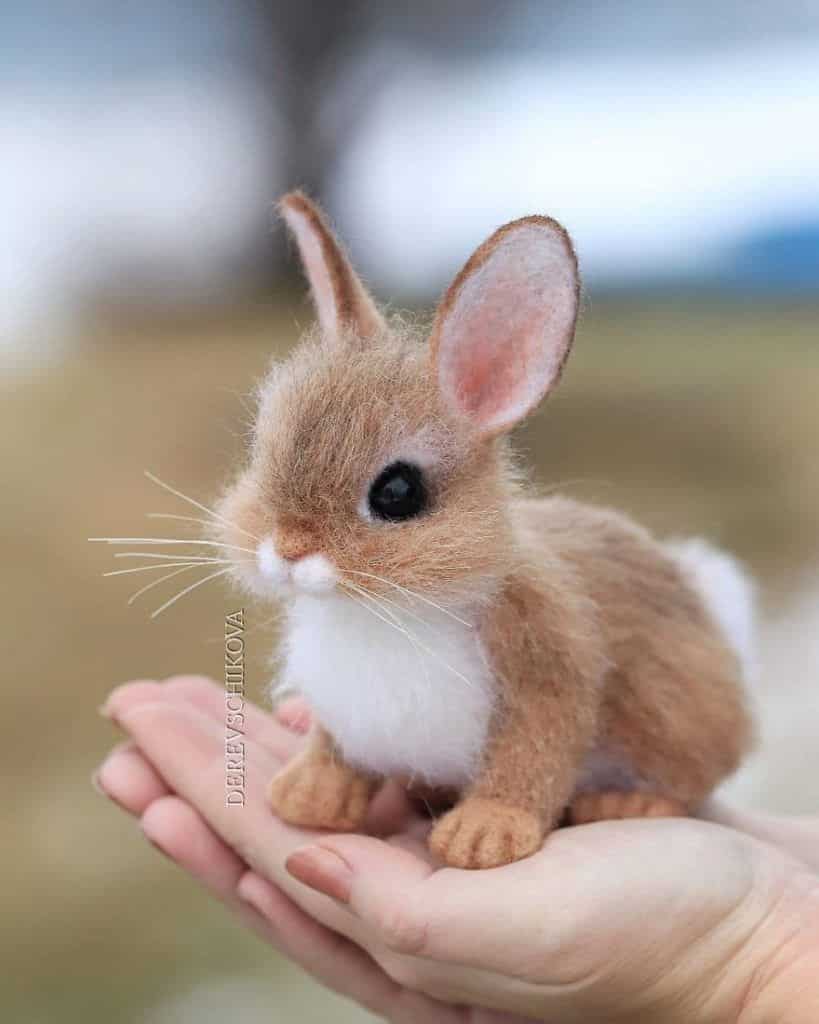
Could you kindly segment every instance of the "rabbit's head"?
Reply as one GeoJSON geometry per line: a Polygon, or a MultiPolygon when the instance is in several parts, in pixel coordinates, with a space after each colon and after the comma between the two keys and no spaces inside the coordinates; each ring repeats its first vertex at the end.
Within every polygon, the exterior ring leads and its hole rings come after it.
{"type": "Polygon", "coordinates": [[[473,254],[443,297],[428,340],[398,320],[388,321],[380,314],[319,211],[302,193],[291,193],[282,200],[280,209],[296,240],[313,295],[318,323],[286,360],[273,366],[262,386],[258,416],[248,465],[227,493],[221,507],[226,541],[253,551],[237,568],[240,580],[255,592],[277,598],[304,592],[325,594],[346,586],[400,600],[411,593],[455,605],[487,597],[517,554],[510,507],[520,488],[504,435],[536,406],[557,381],[572,342],[578,306],[577,263],[568,234],[553,219],[531,216],[501,227],[473,254]]]}

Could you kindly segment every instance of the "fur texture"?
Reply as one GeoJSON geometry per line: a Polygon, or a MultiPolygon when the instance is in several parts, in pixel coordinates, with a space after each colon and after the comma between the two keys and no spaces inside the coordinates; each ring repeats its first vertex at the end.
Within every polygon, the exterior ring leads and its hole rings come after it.
{"type": "Polygon", "coordinates": [[[327,599],[303,595],[292,601],[285,644],[284,683],[298,689],[308,698],[323,726],[331,733],[343,759],[369,773],[402,777],[436,786],[463,787],[477,774],[494,700],[494,685],[474,628],[420,604],[384,605],[377,620],[371,612],[378,607],[359,597],[359,604],[342,595],[327,599]]]}
{"type": "Polygon", "coordinates": [[[317,303],[320,325],[263,383],[250,460],[221,503],[225,542],[243,547],[254,537],[256,554],[235,565],[239,582],[286,605],[285,682],[308,695],[319,719],[308,747],[271,785],[272,807],[287,820],[311,826],[357,828],[378,781],[387,775],[458,790],[458,802],[435,824],[430,837],[431,850],[447,864],[472,868],[503,864],[533,852],[568,810],[575,821],[675,813],[696,807],[719,781],[735,769],[752,736],[740,681],[750,627],[748,592],[729,559],[703,546],[665,547],[619,513],[558,498],[529,498],[504,436],[556,383],[571,345],[579,291],[576,259],[566,232],[548,218],[526,218],[499,229],[472,257],[442,300],[429,343],[405,324],[380,317],[321,216],[302,194],[284,198],[281,208],[297,239],[317,303]],[[373,480],[394,461],[410,461],[422,470],[429,503],[417,516],[393,523],[369,514],[367,495],[373,480]]]}

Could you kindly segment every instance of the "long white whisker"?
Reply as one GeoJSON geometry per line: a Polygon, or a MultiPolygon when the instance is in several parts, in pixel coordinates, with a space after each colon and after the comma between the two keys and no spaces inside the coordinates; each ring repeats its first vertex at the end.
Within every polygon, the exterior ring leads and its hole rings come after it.
{"type": "MultiPolygon", "coordinates": [[[[397,621],[392,622],[371,608],[369,610],[383,621],[395,628],[404,635],[411,643],[427,653],[446,669],[458,677],[469,687],[473,687],[472,681],[447,662],[434,650],[424,644],[402,624],[396,615],[384,607],[379,605],[382,611],[397,621]]],[[[350,587],[363,597],[367,597],[378,605],[378,600],[371,594],[361,588],[356,587],[347,581],[345,585],[350,587]]]]}
{"type": "MultiPolygon", "coordinates": [[[[398,628],[414,643],[425,649],[421,643],[398,614],[389,608],[389,603],[401,611],[408,611],[395,601],[391,602],[382,595],[376,595],[348,581],[344,581],[344,585],[349,587],[362,597],[372,602],[395,623],[398,628]]],[[[412,616],[423,625],[431,625],[417,615],[412,616]]]]}
{"type": "Polygon", "coordinates": [[[344,581],[343,585],[347,587],[361,597],[371,602],[383,612],[401,631],[409,636],[409,632],[406,627],[397,614],[390,610],[386,605],[382,603],[381,599],[361,588],[349,581],[344,581]]]}
{"type": "Polygon", "coordinates": [[[345,586],[348,591],[347,596],[352,600],[386,624],[400,632],[401,634],[406,635],[406,631],[394,622],[389,619],[380,612],[364,603],[361,599],[354,596],[353,588],[345,586]]]}
{"type": "Polygon", "coordinates": [[[176,514],[151,512],[145,514],[146,518],[155,519],[168,519],[188,522],[212,528],[213,524],[211,520],[176,514]]]}
{"type": "Polygon", "coordinates": [[[256,555],[254,550],[235,545],[228,544],[216,541],[194,539],[135,537],[112,538],[102,537],[87,538],[91,542],[105,543],[112,545],[130,543],[137,543],[159,545],[191,545],[215,547],[227,550],[233,550],[256,555]]]}
{"type": "MultiPolygon", "coordinates": [[[[188,571],[196,566],[195,562],[193,565],[187,565],[152,581],[136,591],[127,601],[127,605],[132,605],[136,599],[148,591],[166,581],[178,575],[188,571]]],[[[163,566],[165,569],[167,566],[163,566]]]]}
{"type": "MultiPolygon", "coordinates": [[[[183,562],[178,561],[169,563],[156,563],[152,565],[142,566],[135,568],[125,569],[106,572],[101,575],[107,577],[137,573],[153,570],[164,570],[180,566],[190,567],[201,566],[203,563],[196,561],[187,561],[183,562]]],[[[204,563],[206,566],[212,563],[204,563]]]]}
{"type": "Polygon", "coordinates": [[[473,624],[457,615],[450,610],[436,603],[430,599],[390,580],[384,578],[371,573],[353,570],[345,570],[353,574],[371,578],[390,586],[406,594],[411,597],[431,606],[469,628],[473,628],[473,624]]]}
{"type": "Polygon", "coordinates": [[[115,552],[113,558],[133,558],[137,557],[161,561],[176,561],[183,560],[205,564],[228,564],[231,559],[195,555],[187,552],[177,552],[174,554],[160,554],[149,552],[115,552]]]}
{"type": "Polygon", "coordinates": [[[144,475],[154,483],[175,496],[187,502],[214,519],[224,524],[233,528],[258,543],[262,542],[259,538],[231,522],[201,503],[169,485],[148,470],[144,470],[144,475]]]}
{"type": "MultiPolygon", "coordinates": [[[[409,616],[417,622],[431,629],[436,629],[435,625],[420,615],[399,602],[382,594],[378,594],[377,598],[380,603],[391,606],[400,612],[409,616]]],[[[369,596],[375,598],[375,596],[363,588],[357,588],[369,596]]]]}
{"type": "MultiPolygon", "coordinates": [[[[279,610],[271,616],[245,629],[244,635],[253,634],[261,631],[270,629],[281,620],[283,612],[279,610]]],[[[218,637],[219,642],[222,642],[222,638],[218,637]]]]}
{"type": "MultiPolygon", "coordinates": [[[[383,604],[383,595],[377,597],[347,580],[342,580],[342,586],[350,588],[362,597],[372,602],[378,607],[395,622],[396,626],[406,637],[417,650],[424,650],[423,646],[404,624],[401,621],[399,617],[383,604]]],[[[419,659],[421,664],[424,675],[427,680],[429,679],[428,669],[423,659],[419,659]]]]}
{"type": "Polygon", "coordinates": [[[229,567],[220,570],[205,577],[188,586],[151,613],[151,619],[155,618],[174,603],[195,589],[216,578],[222,576],[231,571],[229,567]]]}

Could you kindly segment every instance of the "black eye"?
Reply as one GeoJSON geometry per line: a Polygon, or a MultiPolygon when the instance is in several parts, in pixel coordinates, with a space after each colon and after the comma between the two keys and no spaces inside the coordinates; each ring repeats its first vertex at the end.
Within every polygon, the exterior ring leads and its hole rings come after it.
{"type": "Polygon", "coordinates": [[[371,513],[378,518],[393,521],[399,521],[411,518],[426,510],[428,499],[427,491],[420,468],[409,463],[399,461],[389,465],[382,471],[371,485],[368,496],[368,503],[371,513]]]}

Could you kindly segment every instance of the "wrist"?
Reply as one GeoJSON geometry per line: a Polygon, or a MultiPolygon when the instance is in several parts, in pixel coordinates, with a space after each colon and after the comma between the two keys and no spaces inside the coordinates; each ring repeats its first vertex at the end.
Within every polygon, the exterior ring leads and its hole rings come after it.
{"type": "Polygon", "coordinates": [[[749,950],[750,974],[739,1004],[737,1024],[815,1024],[819,1019],[819,878],[797,869],[780,901],[758,930],[749,950]]]}

